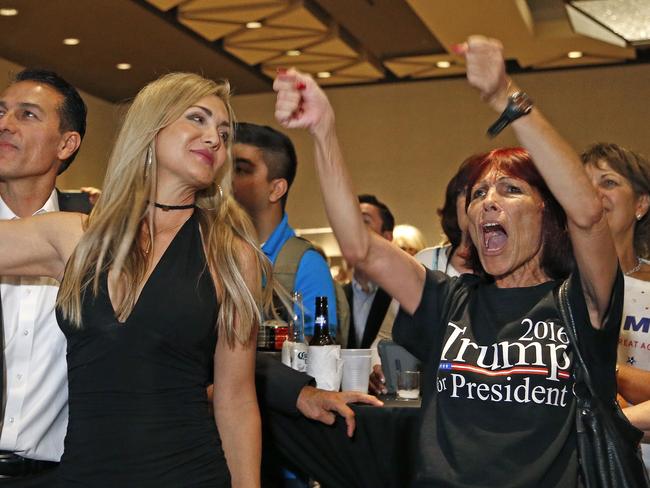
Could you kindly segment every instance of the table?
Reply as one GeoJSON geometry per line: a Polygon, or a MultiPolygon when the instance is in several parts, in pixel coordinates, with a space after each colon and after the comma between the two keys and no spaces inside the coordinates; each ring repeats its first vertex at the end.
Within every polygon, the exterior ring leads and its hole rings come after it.
{"type": "Polygon", "coordinates": [[[332,427],[301,417],[294,417],[268,410],[265,415],[265,443],[279,452],[321,483],[324,488],[403,488],[408,486],[415,468],[414,464],[417,448],[418,416],[420,401],[405,402],[386,397],[384,407],[375,407],[359,404],[352,405],[356,418],[356,430],[353,439],[347,438],[345,421],[339,416],[332,427]]]}

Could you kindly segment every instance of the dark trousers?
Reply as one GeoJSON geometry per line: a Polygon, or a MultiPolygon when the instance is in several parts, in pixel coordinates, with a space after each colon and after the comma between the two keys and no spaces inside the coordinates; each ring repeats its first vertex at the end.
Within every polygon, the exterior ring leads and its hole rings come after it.
{"type": "Polygon", "coordinates": [[[5,488],[53,488],[54,483],[56,468],[54,468],[37,474],[14,478],[4,478],[0,479],[0,487],[5,488]]]}

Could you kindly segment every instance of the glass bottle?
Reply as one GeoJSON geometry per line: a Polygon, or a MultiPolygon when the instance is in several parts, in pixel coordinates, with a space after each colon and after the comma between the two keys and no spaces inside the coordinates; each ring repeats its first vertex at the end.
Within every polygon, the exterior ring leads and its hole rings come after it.
{"type": "Polygon", "coordinates": [[[291,299],[292,308],[289,323],[289,329],[287,339],[283,345],[282,352],[282,361],[285,365],[289,366],[298,371],[305,372],[307,367],[306,363],[308,352],[308,346],[305,340],[304,331],[304,308],[301,293],[293,291],[291,299]]]}
{"type": "Polygon", "coordinates": [[[328,312],[328,301],[326,296],[320,296],[315,298],[314,334],[309,344],[311,346],[320,346],[333,345],[334,342],[329,333],[328,312]]]}

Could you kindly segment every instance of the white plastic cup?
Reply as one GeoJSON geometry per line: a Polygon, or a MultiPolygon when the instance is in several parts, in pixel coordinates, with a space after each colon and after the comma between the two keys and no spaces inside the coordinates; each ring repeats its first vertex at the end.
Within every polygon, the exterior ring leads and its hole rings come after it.
{"type": "Polygon", "coordinates": [[[371,355],[371,349],[341,349],[341,357],[344,358],[354,356],[367,356],[371,355]]]}
{"type": "MultiPolygon", "coordinates": [[[[371,356],[369,355],[351,355],[343,356],[343,366],[342,391],[355,391],[364,393],[368,393],[369,376],[371,365],[371,356]]],[[[341,350],[342,354],[345,350],[341,350]]]]}

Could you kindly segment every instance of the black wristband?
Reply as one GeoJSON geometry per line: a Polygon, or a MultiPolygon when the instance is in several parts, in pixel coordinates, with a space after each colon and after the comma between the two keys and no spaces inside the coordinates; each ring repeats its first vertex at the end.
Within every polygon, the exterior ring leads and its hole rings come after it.
{"type": "Polygon", "coordinates": [[[508,97],[508,102],[506,107],[498,119],[488,128],[487,133],[488,137],[493,138],[501,132],[506,127],[511,123],[521,117],[528,114],[532,110],[533,102],[524,92],[516,92],[508,97]]]}

